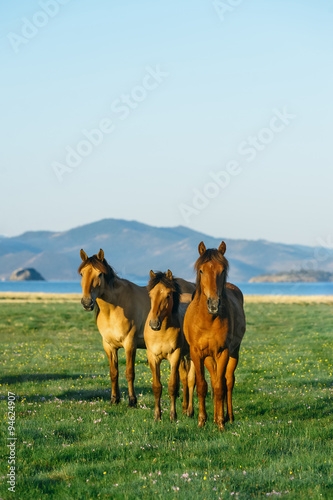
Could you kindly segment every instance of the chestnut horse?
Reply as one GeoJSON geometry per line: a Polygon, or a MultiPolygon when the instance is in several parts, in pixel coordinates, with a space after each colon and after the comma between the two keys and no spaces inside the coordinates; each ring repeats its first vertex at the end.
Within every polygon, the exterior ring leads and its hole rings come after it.
{"type": "Polygon", "coordinates": [[[229,420],[233,422],[232,394],[235,378],[234,373],[238,363],[240,345],[245,332],[245,318],[242,293],[236,286],[226,282],[228,267],[228,262],[224,255],[227,247],[223,241],[218,249],[207,249],[202,241],[198,248],[200,256],[194,265],[197,275],[196,290],[192,301],[189,305],[185,315],[184,324],[184,334],[190,346],[191,359],[195,365],[199,403],[199,427],[203,427],[207,419],[205,400],[207,392],[207,385],[204,374],[204,365],[209,371],[214,392],[214,419],[220,430],[224,430],[224,400],[227,399],[227,409],[229,420]]]}
{"type": "MultiPolygon", "coordinates": [[[[147,287],[139,286],[125,279],[120,279],[104,257],[104,252],[101,248],[98,254],[88,258],[87,254],[81,249],[80,254],[82,262],[77,272],[82,276],[81,283],[83,294],[81,302],[85,310],[92,311],[95,307],[97,326],[103,339],[103,346],[109,360],[111,381],[111,403],[118,403],[120,399],[120,394],[118,382],[118,349],[122,347],[125,349],[126,361],[126,378],[128,383],[129,399],[129,406],[135,406],[137,401],[134,389],[135,369],[135,357],[137,348],[146,348],[143,333],[146,320],[150,307],[150,302],[147,287]]],[[[193,292],[195,285],[177,277],[177,281],[184,292],[193,292]]]]}
{"type": "Polygon", "coordinates": [[[150,271],[150,280],[148,284],[148,289],[151,302],[151,308],[146,321],[144,332],[144,337],[147,348],[147,355],[153,378],[153,391],[155,398],[155,421],[159,421],[161,417],[161,407],[160,403],[162,388],[160,377],[160,364],[163,359],[167,359],[171,367],[171,371],[168,388],[171,401],[170,420],[174,422],[177,418],[176,409],[176,399],[179,388],[179,374],[183,385],[183,413],[187,412],[189,416],[193,416],[193,394],[195,383],[195,368],[189,357],[189,347],[183,333],[183,321],[186,310],[191,298],[190,294],[181,295],[180,286],[174,278],[170,270],[166,273],[150,271]]]}

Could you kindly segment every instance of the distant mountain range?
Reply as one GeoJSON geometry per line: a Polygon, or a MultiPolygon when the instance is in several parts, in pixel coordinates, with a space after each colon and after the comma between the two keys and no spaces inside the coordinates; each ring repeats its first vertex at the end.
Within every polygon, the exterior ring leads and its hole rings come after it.
{"type": "MultiPolygon", "coordinates": [[[[262,240],[254,241],[229,239],[222,233],[220,238],[214,238],[181,226],[170,228],[158,228],[137,222],[113,219],[105,219],[100,221],[62,232],[37,231],[25,233],[16,237],[0,237],[0,279],[8,279],[13,271],[19,268],[34,268],[48,280],[79,280],[77,269],[81,261],[79,253],[82,247],[89,256],[103,248],[106,258],[112,267],[123,277],[134,280],[147,280],[150,269],[163,271],[169,268],[174,274],[187,279],[194,279],[193,265],[198,255],[197,246],[202,239],[205,243],[207,248],[218,247],[223,238],[227,246],[226,256],[230,262],[230,281],[238,282],[247,281],[258,275],[304,269],[309,261],[315,261],[316,249],[312,247],[274,243],[262,240]]],[[[320,268],[333,273],[333,250],[325,250],[325,262],[321,262],[320,268]]]]}
{"type": "Polygon", "coordinates": [[[327,282],[333,282],[333,273],[325,271],[319,271],[302,270],[298,271],[283,272],[270,274],[259,275],[248,280],[252,283],[258,283],[269,282],[274,283],[289,282],[298,283],[302,282],[304,283],[327,282]]]}

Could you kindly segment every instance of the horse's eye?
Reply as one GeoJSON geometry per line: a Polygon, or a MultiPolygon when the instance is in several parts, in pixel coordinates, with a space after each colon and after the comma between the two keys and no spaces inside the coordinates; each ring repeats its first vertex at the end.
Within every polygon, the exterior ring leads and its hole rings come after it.
{"type": "Polygon", "coordinates": [[[201,268],[200,270],[200,274],[203,274],[203,272],[201,268]]]}
{"type": "Polygon", "coordinates": [[[170,298],[170,294],[168,294],[166,298],[169,299],[170,298]]]}
{"type": "Polygon", "coordinates": [[[101,272],[98,276],[100,279],[102,277],[102,273],[101,272]]]}

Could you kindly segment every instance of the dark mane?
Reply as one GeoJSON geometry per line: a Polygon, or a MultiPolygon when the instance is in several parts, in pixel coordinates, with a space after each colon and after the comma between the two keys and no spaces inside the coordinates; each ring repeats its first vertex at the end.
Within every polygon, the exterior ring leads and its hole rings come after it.
{"type": "Polygon", "coordinates": [[[226,282],[229,268],[229,263],[222,253],[216,249],[207,249],[197,260],[195,263],[194,268],[197,274],[196,283],[196,289],[193,295],[193,298],[196,292],[201,293],[200,279],[200,275],[199,270],[202,265],[210,261],[218,263],[222,265],[224,269],[225,273],[225,278],[224,283],[226,282]]]}
{"type": "Polygon", "coordinates": [[[172,313],[176,313],[178,310],[180,299],[181,290],[179,285],[176,280],[172,276],[172,279],[168,278],[165,273],[159,271],[155,273],[155,277],[151,278],[147,286],[148,292],[150,292],[156,285],[160,283],[173,291],[173,306],[172,313]]]}
{"type": "Polygon", "coordinates": [[[102,261],[97,258],[97,255],[94,255],[83,262],[81,264],[78,269],[78,273],[80,274],[83,268],[90,264],[97,270],[104,274],[106,278],[107,283],[110,285],[114,279],[117,275],[110,265],[109,265],[105,259],[102,261]]]}

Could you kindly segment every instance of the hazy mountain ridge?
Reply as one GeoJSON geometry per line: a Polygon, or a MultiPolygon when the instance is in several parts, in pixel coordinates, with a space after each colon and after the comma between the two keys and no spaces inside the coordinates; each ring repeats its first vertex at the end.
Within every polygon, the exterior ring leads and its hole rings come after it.
{"type": "Polygon", "coordinates": [[[274,283],[290,282],[297,283],[304,283],[333,282],[333,273],[325,271],[313,271],[301,270],[299,271],[282,272],[271,274],[266,274],[257,276],[250,279],[250,283],[263,283],[267,282],[274,283]]]}
{"type": "MultiPolygon", "coordinates": [[[[139,222],[114,219],[104,219],[97,222],[77,227],[64,232],[30,231],[11,238],[0,238],[0,279],[7,279],[15,269],[33,267],[49,280],[78,280],[77,269],[81,261],[78,253],[82,247],[89,256],[96,253],[103,248],[107,260],[122,277],[130,276],[148,280],[149,269],[160,270],[172,269],[173,273],[188,279],[194,279],[193,265],[198,255],[197,248],[200,241],[204,240],[207,247],[217,247],[223,238],[227,245],[226,255],[230,262],[230,281],[246,281],[257,275],[298,270],[304,267],[304,263],[314,259],[315,248],[296,245],[289,245],[269,242],[264,240],[236,240],[225,237],[215,238],[182,226],[171,228],[154,227],[139,222]]],[[[321,267],[328,271],[333,271],[333,251],[327,251],[327,259],[321,267]]]]}

